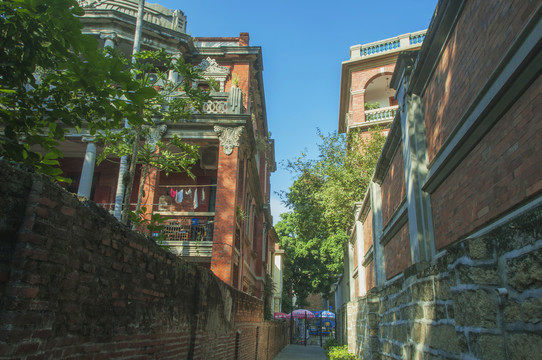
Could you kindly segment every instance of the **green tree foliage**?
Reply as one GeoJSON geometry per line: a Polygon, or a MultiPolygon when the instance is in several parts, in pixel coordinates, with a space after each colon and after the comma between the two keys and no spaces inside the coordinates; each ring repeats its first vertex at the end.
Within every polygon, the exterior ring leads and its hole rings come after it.
{"type": "Polygon", "coordinates": [[[11,160],[28,164],[40,171],[53,176],[61,174],[57,159],[62,154],[57,150],[58,142],[63,140],[68,127],[81,128],[84,124],[91,132],[99,128],[118,127],[122,119],[120,99],[111,85],[112,80],[121,81],[127,77],[118,70],[118,62],[97,51],[97,40],[81,34],[82,25],[76,16],[84,13],[75,0],[6,0],[0,2],[0,126],[0,156],[11,160]]]}
{"type": "Polygon", "coordinates": [[[139,163],[146,164],[145,173],[151,165],[167,172],[186,170],[197,160],[197,148],[180,142],[178,138],[167,145],[157,144],[165,149],[161,157],[153,156],[153,146],[139,149],[140,140],[145,138],[145,132],[157,121],[176,121],[189,118],[194,111],[201,111],[209,93],[191,86],[192,81],[201,79],[202,73],[180,59],[176,61],[164,51],[153,52],[141,51],[129,60],[122,54],[109,48],[104,51],[98,48],[95,38],[81,34],[82,25],[78,17],[84,14],[76,0],[6,0],[0,3],[0,156],[10,160],[28,164],[39,171],[61,180],[58,158],[62,156],[58,146],[68,132],[83,129],[100,138],[110,147],[105,150],[106,155],[130,155],[131,165],[126,194],[131,194],[135,166],[139,163]],[[167,77],[169,70],[177,72],[182,82],[168,82],[167,77]],[[158,76],[161,86],[160,92],[155,89],[156,82],[150,75],[158,76]],[[121,130],[126,120],[130,130],[121,130]]]}
{"type": "Polygon", "coordinates": [[[285,289],[293,289],[301,307],[309,293],[321,293],[328,297],[332,285],[343,270],[343,246],[348,240],[348,232],[354,221],[353,213],[354,203],[362,200],[372,177],[385,138],[378,127],[370,131],[370,135],[366,141],[357,133],[351,133],[347,136],[334,133],[326,136],[320,133],[319,156],[317,160],[308,159],[305,154],[287,163],[286,167],[298,176],[288,191],[282,194],[283,202],[293,211],[283,215],[275,227],[280,240],[280,244],[286,253],[284,284],[285,289]]]}

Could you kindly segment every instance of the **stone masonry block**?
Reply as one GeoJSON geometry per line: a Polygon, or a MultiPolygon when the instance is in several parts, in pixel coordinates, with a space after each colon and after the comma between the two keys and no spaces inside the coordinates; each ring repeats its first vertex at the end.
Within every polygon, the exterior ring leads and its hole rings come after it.
{"type": "Polygon", "coordinates": [[[431,348],[443,350],[447,352],[456,353],[460,352],[459,340],[458,335],[453,325],[427,325],[426,328],[426,345],[430,346],[431,348]]]}
{"type": "Polygon", "coordinates": [[[437,321],[448,318],[447,317],[446,308],[446,306],[442,304],[439,304],[435,305],[428,305],[424,307],[424,317],[426,320],[433,321],[437,321]]]}
{"type": "Polygon", "coordinates": [[[393,340],[398,341],[404,343],[407,341],[407,326],[406,324],[402,324],[400,325],[392,325],[390,328],[391,332],[390,336],[393,340]]]}
{"type": "Polygon", "coordinates": [[[409,335],[412,340],[417,344],[425,344],[427,335],[426,330],[426,325],[423,323],[419,322],[415,322],[413,325],[409,335]]]}
{"type": "Polygon", "coordinates": [[[466,243],[466,252],[469,257],[476,260],[489,259],[493,258],[493,246],[491,240],[487,238],[483,237],[479,237],[471,240],[466,243]]]}
{"type": "Polygon", "coordinates": [[[435,292],[436,300],[448,300],[452,299],[452,297],[451,286],[455,286],[455,280],[450,279],[450,277],[446,277],[446,278],[435,280],[434,287],[435,285],[435,292]]]}
{"type": "Polygon", "coordinates": [[[471,267],[473,266],[459,265],[457,270],[459,277],[459,281],[464,284],[473,284],[494,285],[498,285],[501,283],[500,279],[496,265],[488,267],[471,267]]]}
{"type": "Polygon", "coordinates": [[[506,268],[509,285],[518,291],[522,292],[529,289],[542,287],[542,249],[539,249],[533,252],[517,258],[511,259],[507,262],[506,268]]]}
{"type": "Polygon", "coordinates": [[[403,320],[410,320],[412,321],[416,319],[423,319],[424,315],[423,306],[421,305],[412,304],[408,306],[401,309],[401,316],[403,320]]]}
{"type": "Polygon", "coordinates": [[[503,310],[504,322],[507,323],[521,322],[522,320],[522,315],[521,304],[513,300],[509,300],[505,305],[503,310]]]}
{"type": "Polygon", "coordinates": [[[508,354],[510,360],[528,359],[539,359],[541,354],[540,345],[542,342],[542,336],[538,334],[528,333],[517,333],[509,336],[507,341],[508,347],[508,354]]]}
{"type": "Polygon", "coordinates": [[[523,312],[525,316],[527,322],[537,324],[542,321],[542,298],[533,298],[535,299],[530,299],[526,301],[523,305],[523,312]]]}
{"type": "Polygon", "coordinates": [[[497,327],[496,320],[497,309],[495,296],[484,290],[480,289],[460,292],[454,294],[454,312],[456,325],[465,326],[469,326],[487,328],[493,328],[497,327]]]}
{"type": "Polygon", "coordinates": [[[489,359],[506,359],[506,354],[504,345],[505,343],[504,337],[501,335],[483,334],[472,334],[469,336],[470,344],[470,348],[472,353],[476,356],[480,358],[489,359]]]}
{"type": "Polygon", "coordinates": [[[432,301],[436,298],[434,298],[433,283],[432,281],[426,281],[415,284],[412,288],[411,296],[413,301],[432,301]]]}

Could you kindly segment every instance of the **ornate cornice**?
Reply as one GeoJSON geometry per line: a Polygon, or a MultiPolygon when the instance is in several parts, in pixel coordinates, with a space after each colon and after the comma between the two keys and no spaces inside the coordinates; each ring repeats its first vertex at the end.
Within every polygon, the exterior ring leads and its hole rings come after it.
{"type": "Polygon", "coordinates": [[[167,125],[163,124],[162,125],[150,127],[149,132],[146,137],[146,142],[151,146],[152,146],[154,152],[156,149],[157,143],[158,143],[166,132],[167,130],[167,125]]]}
{"type": "Polygon", "coordinates": [[[214,130],[217,134],[220,140],[220,144],[223,148],[224,153],[227,155],[231,155],[234,147],[239,147],[240,143],[240,139],[243,132],[244,128],[243,126],[235,127],[225,127],[214,125],[214,130]]]}
{"type": "Polygon", "coordinates": [[[197,69],[201,69],[202,70],[204,75],[207,76],[228,76],[230,72],[230,70],[226,67],[221,66],[215,61],[217,60],[210,58],[212,57],[207,57],[206,59],[202,60],[200,64],[196,66],[197,69]]]}

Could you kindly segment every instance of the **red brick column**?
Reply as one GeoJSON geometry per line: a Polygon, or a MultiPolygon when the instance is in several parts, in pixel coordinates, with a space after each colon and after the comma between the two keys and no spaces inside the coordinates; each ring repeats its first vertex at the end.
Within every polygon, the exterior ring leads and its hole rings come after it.
{"type": "MultiPolygon", "coordinates": [[[[150,167],[148,171],[147,178],[145,181],[143,189],[144,193],[141,206],[147,208],[147,211],[144,217],[148,220],[150,220],[154,209],[154,211],[158,210],[158,207],[153,207],[152,204],[157,204],[160,190],[159,186],[160,172],[156,168],[150,167]]],[[[144,180],[142,177],[140,181],[144,180]]]]}
{"type": "Polygon", "coordinates": [[[225,155],[222,145],[219,151],[217,178],[217,186],[215,212],[215,216],[211,268],[214,274],[227,284],[232,285],[233,281],[232,275],[233,271],[233,250],[235,238],[236,208],[236,198],[238,182],[237,176],[239,169],[238,147],[233,147],[233,152],[229,155],[225,155]]]}

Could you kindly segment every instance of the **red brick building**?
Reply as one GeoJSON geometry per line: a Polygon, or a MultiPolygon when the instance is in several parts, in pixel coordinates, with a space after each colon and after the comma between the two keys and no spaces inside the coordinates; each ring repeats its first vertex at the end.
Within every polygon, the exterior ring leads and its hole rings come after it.
{"type": "MultiPolygon", "coordinates": [[[[539,229],[542,198],[542,173],[539,163],[542,156],[542,21],[542,5],[540,1],[505,0],[492,2],[471,0],[458,1],[440,0],[420,51],[400,51],[390,80],[398,105],[369,190],[355,213],[356,222],[348,245],[344,276],[337,293],[341,298],[342,340],[350,349],[367,357],[420,358],[432,357],[447,358],[533,358],[541,340],[530,325],[538,321],[531,304],[540,303],[541,282],[524,284],[522,278],[531,278],[530,269],[539,267],[540,242],[532,242],[540,237],[540,231],[530,231],[532,225],[539,229]],[[512,305],[524,311],[522,316],[511,316],[512,305]],[[490,272],[495,275],[491,278],[480,276],[490,272]]],[[[357,113],[349,123],[340,118],[339,129],[346,130],[346,123],[360,124],[364,116],[357,113]]],[[[359,106],[363,100],[361,92],[351,96],[351,103],[359,106]]]]}
{"type": "Polygon", "coordinates": [[[397,110],[397,101],[394,96],[396,91],[389,85],[394,70],[398,55],[400,51],[419,49],[425,37],[426,30],[400,35],[396,37],[361,45],[350,46],[350,59],[342,63],[341,76],[339,119],[338,128],[339,132],[349,132],[355,129],[361,131],[362,135],[366,135],[368,129],[372,126],[378,125],[386,129],[386,134],[397,110]]]}
{"type": "MultiPolygon", "coordinates": [[[[382,127],[384,133],[387,134],[398,109],[398,103],[395,97],[395,89],[391,87],[391,80],[399,54],[404,51],[417,51],[421,46],[425,37],[426,30],[400,35],[396,37],[350,47],[350,59],[342,63],[341,76],[340,101],[338,131],[343,132],[358,131],[363,138],[369,137],[369,128],[376,126],[382,127]]],[[[349,263],[357,263],[363,244],[354,240],[353,250],[350,255],[349,263]]],[[[360,288],[359,281],[354,281],[352,286],[349,290],[352,296],[359,294],[360,288]]],[[[401,170],[401,168],[389,170],[396,173],[401,170]]],[[[401,197],[400,192],[393,195],[401,197]]],[[[395,164],[396,168],[402,164],[395,164]]]]}
{"type": "MultiPolygon", "coordinates": [[[[155,132],[165,141],[177,134],[185,141],[199,146],[200,160],[193,170],[195,180],[182,173],[166,175],[155,171],[149,175],[142,204],[149,212],[171,217],[166,227],[167,243],[174,252],[188,260],[209,268],[226,283],[245,292],[261,296],[266,273],[272,271],[274,240],[269,236],[272,223],[269,206],[270,186],[270,174],[275,170],[274,143],[269,137],[262,75],[263,67],[262,52],[260,46],[250,46],[249,33],[242,33],[237,37],[194,38],[186,33],[186,18],[180,10],[172,11],[156,4],[146,4],[143,24],[141,50],[162,49],[202,69],[204,77],[214,79],[219,85],[219,91],[213,91],[201,114],[194,114],[191,119],[161,125],[155,132]]],[[[88,135],[75,133],[60,147],[66,156],[61,165],[66,175],[74,180],[71,190],[89,198],[113,212],[118,181],[119,164],[106,161],[97,166],[93,162],[97,149],[88,135]]],[[[116,48],[131,55],[138,6],[136,1],[80,1],[86,12],[81,19],[84,25],[83,32],[95,36],[102,45],[116,48]]],[[[137,174],[131,202],[136,203],[139,178],[137,174]]],[[[176,79],[176,74],[170,72],[170,79],[176,79]]]]}

